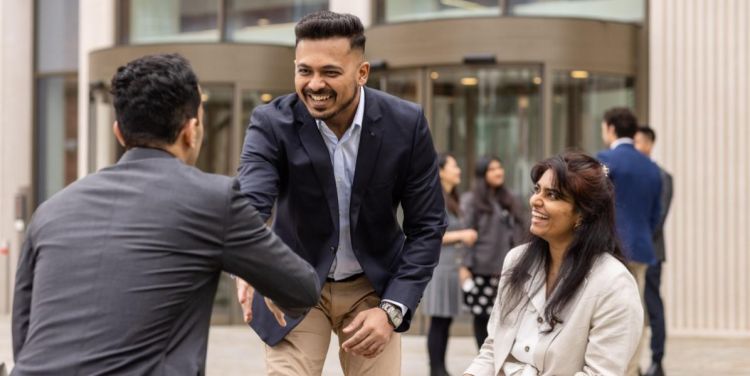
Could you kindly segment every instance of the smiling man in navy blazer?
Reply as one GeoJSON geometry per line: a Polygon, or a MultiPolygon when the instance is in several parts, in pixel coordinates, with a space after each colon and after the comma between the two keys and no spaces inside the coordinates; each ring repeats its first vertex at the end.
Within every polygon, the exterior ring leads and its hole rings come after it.
{"type": "MultiPolygon", "coordinates": [[[[656,260],[652,237],[660,221],[661,173],[658,166],[634,147],[634,137],[638,129],[636,116],[628,108],[612,108],[605,113],[602,125],[602,139],[609,149],[598,153],[597,158],[609,168],[609,174],[615,189],[615,205],[616,227],[623,244],[623,249],[628,261],[627,265],[637,282],[642,299],[644,295],[646,270],[649,265],[654,264],[656,260]]],[[[627,375],[639,375],[638,364],[640,357],[640,345],[628,367],[627,375]]]]}
{"type": "Polygon", "coordinates": [[[370,67],[364,56],[365,36],[361,21],[352,15],[321,11],[306,16],[296,25],[295,83],[296,93],[280,97],[254,111],[247,132],[239,170],[241,189],[265,218],[269,218],[275,203],[274,231],[297,253],[315,267],[323,285],[320,302],[301,320],[289,320],[286,327],[279,326],[263,300],[239,279],[238,291],[246,319],[267,344],[267,370],[269,374],[320,375],[333,331],[341,343],[340,361],[346,375],[395,375],[400,373],[400,336],[392,333],[406,331],[439,257],[440,244],[446,224],[435,151],[424,113],[417,105],[365,87],[370,67]],[[396,219],[399,204],[403,210],[403,226],[396,219]]]}

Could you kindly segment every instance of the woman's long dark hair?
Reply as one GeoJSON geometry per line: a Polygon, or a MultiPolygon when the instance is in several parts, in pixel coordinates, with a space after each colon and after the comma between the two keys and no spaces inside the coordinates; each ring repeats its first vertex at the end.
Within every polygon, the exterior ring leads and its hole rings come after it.
{"type": "MultiPolygon", "coordinates": [[[[565,254],[556,282],[544,311],[545,321],[551,324],[550,332],[560,321],[560,314],[576,293],[599,256],[607,252],[623,262],[623,253],[615,230],[614,188],[602,164],[592,157],[580,152],[567,152],[537,163],[531,170],[531,178],[535,185],[546,171],[550,170],[554,172],[553,187],[563,193],[563,199],[573,203],[575,212],[581,215],[580,225],[573,231],[573,239],[565,254]]],[[[502,277],[507,279],[501,292],[504,303],[501,316],[504,320],[521,301],[525,294],[524,285],[532,277],[530,273],[538,266],[543,265],[547,272],[551,264],[549,245],[546,241],[532,234],[530,244],[517,263],[502,277]]]]}
{"type": "Polygon", "coordinates": [[[506,187],[504,183],[493,191],[492,187],[487,184],[486,175],[490,165],[493,161],[498,162],[502,167],[503,164],[500,158],[495,156],[482,156],[477,162],[475,169],[475,182],[472,190],[474,198],[473,203],[477,213],[491,213],[493,210],[493,202],[497,202],[504,209],[519,223],[524,223],[525,218],[520,218],[523,212],[512,194],[506,187]]]}
{"type": "MultiPolygon", "coordinates": [[[[451,213],[458,217],[462,216],[459,203],[459,195],[456,187],[452,187],[454,188],[449,192],[445,192],[443,189],[443,194],[447,209],[451,213]]],[[[443,170],[449,158],[453,159],[457,162],[455,156],[447,152],[443,152],[438,155],[438,165],[440,170],[443,170]]]]}

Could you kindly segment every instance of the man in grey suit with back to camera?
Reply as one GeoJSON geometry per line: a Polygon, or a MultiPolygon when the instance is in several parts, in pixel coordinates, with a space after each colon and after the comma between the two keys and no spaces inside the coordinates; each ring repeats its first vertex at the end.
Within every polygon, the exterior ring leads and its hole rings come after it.
{"type": "Polygon", "coordinates": [[[106,374],[153,375],[202,375],[205,371],[208,332],[213,300],[222,269],[246,280],[291,317],[299,317],[318,301],[319,282],[315,270],[287,247],[265,225],[258,212],[239,191],[236,179],[205,173],[193,167],[200,150],[203,134],[201,95],[197,78],[186,60],[178,55],[156,55],[140,58],[119,68],[111,82],[116,119],[113,129],[117,139],[127,150],[118,163],[75,182],[39,206],[31,222],[19,261],[13,306],[12,328],[15,375],[102,375],[106,374]]]}

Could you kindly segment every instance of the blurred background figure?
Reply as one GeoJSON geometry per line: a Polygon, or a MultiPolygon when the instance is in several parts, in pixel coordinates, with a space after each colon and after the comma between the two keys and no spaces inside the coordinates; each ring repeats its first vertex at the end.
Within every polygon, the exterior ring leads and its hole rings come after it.
{"type": "MultiPolygon", "coordinates": [[[[656,261],[652,240],[653,234],[660,220],[660,208],[661,182],[659,167],[648,158],[635,149],[633,139],[638,129],[637,118],[628,108],[616,107],[605,112],[602,124],[602,139],[609,149],[599,152],[597,158],[610,169],[608,174],[614,185],[615,191],[615,210],[617,231],[622,242],[628,268],[635,277],[642,298],[644,294],[646,269],[656,261]]],[[[628,369],[627,375],[639,375],[638,364],[641,352],[637,349],[628,369]]]]}
{"type": "Polygon", "coordinates": [[[483,156],[476,163],[474,188],[461,197],[461,208],[468,227],[475,229],[478,234],[476,243],[464,255],[459,273],[465,301],[473,316],[473,329],[477,346],[481,346],[487,336],[487,325],[495,297],[504,259],[508,251],[523,240],[527,228],[522,206],[518,200],[505,185],[505,172],[501,160],[494,156],[483,156]]]}
{"type": "MultiPolygon", "coordinates": [[[[644,296],[651,332],[651,339],[650,343],[652,363],[645,374],[647,376],[664,376],[664,371],[661,363],[664,355],[666,333],[665,318],[663,304],[660,292],[660,288],[662,264],[666,260],[665,253],[665,244],[663,230],[664,224],[670,208],[673,194],[673,186],[672,175],[659,166],[662,184],[660,203],[660,214],[658,224],[653,234],[653,240],[656,262],[647,268],[644,296]]],[[[639,127],[634,139],[636,149],[650,158],[656,138],[655,132],[647,124],[639,127]]]]}
{"type": "Polygon", "coordinates": [[[472,246],[477,238],[477,232],[473,229],[469,229],[463,224],[457,188],[461,181],[461,171],[454,156],[448,153],[442,153],[438,156],[439,174],[445,200],[448,225],[446,232],[443,237],[439,263],[434,271],[433,276],[424,293],[423,309],[425,314],[430,317],[430,325],[428,330],[427,339],[431,376],[444,376],[448,375],[445,364],[445,359],[450,327],[453,318],[459,314],[461,293],[459,289],[459,281],[458,270],[460,263],[460,251],[466,246],[472,246]]]}

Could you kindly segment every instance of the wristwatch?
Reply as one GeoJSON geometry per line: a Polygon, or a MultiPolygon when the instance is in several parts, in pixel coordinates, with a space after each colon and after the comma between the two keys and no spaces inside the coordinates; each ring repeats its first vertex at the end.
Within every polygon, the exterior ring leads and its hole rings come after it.
{"type": "Polygon", "coordinates": [[[386,301],[382,301],[379,306],[379,308],[383,309],[386,313],[390,324],[392,325],[394,329],[398,328],[401,324],[403,320],[403,315],[399,307],[392,303],[386,301]]]}

